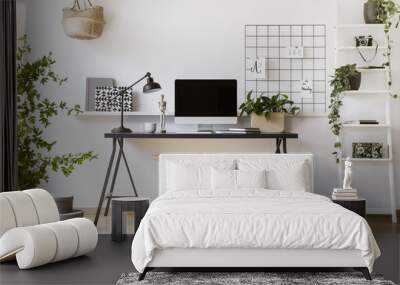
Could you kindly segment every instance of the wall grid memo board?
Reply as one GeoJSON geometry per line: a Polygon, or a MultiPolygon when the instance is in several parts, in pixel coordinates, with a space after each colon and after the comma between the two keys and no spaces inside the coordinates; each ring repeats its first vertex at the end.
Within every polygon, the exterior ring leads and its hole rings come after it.
{"type": "Polygon", "coordinates": [[[326,77],[327,73],[326,68],[326,25],[322,24],[304,24],[300,25],[245,25],[245,87],[246,93],[252,90],[254,94],[274,95],[280,92],[288,95],[290,99],[294,101],[295,105],[300,107],[302,113],[325,113],[327,108],[326,91],[326,77]],[[265,60],[265,64],[261,65],[265,70],[265,78],[254,78],[251,71],[254,67],[255,62],[254,58],[265,60]],[[302,48],[302,55],[298,58],[288,55],[288,48],[297,46],[302,48]],[[312,88],[308,96],[304,96],[302,89],[303,80],[310,80],[312,88]]]}

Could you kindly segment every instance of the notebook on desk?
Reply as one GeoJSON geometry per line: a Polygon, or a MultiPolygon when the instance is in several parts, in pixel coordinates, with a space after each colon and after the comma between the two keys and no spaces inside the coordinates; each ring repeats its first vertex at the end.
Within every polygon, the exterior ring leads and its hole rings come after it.
{"type": "Polygon", "coordinates": [[[230,128],[227,130],[218,130],[214,132],[217,134],[257,134],[261,133],[259,128],[230,128]]]}

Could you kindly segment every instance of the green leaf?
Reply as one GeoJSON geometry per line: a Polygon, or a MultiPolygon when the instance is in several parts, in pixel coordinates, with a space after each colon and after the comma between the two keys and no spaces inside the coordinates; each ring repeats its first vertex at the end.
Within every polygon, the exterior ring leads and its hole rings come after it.
{"type": "Polygon", "coordinates": [[[18,137],[17,146],[18,150],[17,161],[18,175],[17,179],[18,189],[23,189],[34,188],[49,179],[49,171],[61,171],[64,175],[68,176],[72,174],[76,166],[97,158],[97,155],[92,151],[74,154],[70,153],[58,155],[53,155],[52,152],[56,145],[56,141],[48,139],[43,136],[44,130],[51,125],[51,118],[58,116],[60,112],[79,114],[81,111],[79,105],[68,106],[66,102],[62,101],[58,102],[48,98],[43,99],[37,87],[39,85],[46,86],[52,82],[61,85],[67,81],[67,78],[63,78],[52,70],[56,62],[51,52],[47,55],[35,60],[30,60],[29,53],[32,51],[28,44],[28,40],[26,34],[19,39],[19,45],[16,52],[17,66],[16,74],[17,82],[17,139],[18,137]]]}
{"type": "MultiPolygon", "coordinates": [[[[331,131],[334,136],[339,137],[341,133],[342,124],[341,120],[340,111],[341,107],[343,104],[342,100],[343,92],[351,89],[351,78],[358,74],[356,64],[350,64],[339,67],[335,71],[335,75],[331,77],[330,85],[332,89],[330,97],[330,101],[328,119],[331,131]]],[[[341,142],[336,142],[333,146],[337,149],[341,149],[341,142]]],[[[337,157],[338,152],[332,153],[337,157]]]]}
{"type": "Polygon", "coordinates": [[[267,120],[270,120],[271,113],[275,112],[286,113],[296,115],[300,111],[299,107],[295,106],[293,101],[289,100],[289,97],[285,94],[281,94],[281,93],[274,95],[270,97],[264,95],[264,93],[257,97],[253,99],[251,98],[252,90],[247,95],[244,103],[239,106],[239,110],[241,111],[240,116],[244,113],[250,114],[254,113],[258,115],[264,115],[267,120]]]}

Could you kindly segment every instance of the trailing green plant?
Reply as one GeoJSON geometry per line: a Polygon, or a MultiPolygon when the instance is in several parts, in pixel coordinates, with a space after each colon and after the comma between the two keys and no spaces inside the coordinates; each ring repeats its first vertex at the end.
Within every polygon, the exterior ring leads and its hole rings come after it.
{"type": "Polygon", "coordinates": [[[330,97],[330,101],[328,118],[330,127],[331,130],[336,139],[334,146],[336,150],[333,154],[336,159],[337,164],[340,160],[339,156],[341,147],[340,136],[341,131],[342,127],[342,123],[340,113],[340,109],[343,104],[342,100],[344,91],[351,90],[351,78],[355,77],[358,73],[355,63],[350,65],[345,65],[340,67],[335,70],[335,74],[330,82],[330,86],[332,87],[332,91],[330,97]]]}
{"type": "Polygon", "coordinates": [[[400,6],[395,1],[391,0],[374,0],[377,4],[377,20],[384,25],[385,32],[389,32],[390,28],[394,25],[395,28],[399,28],[398,27],[400,23],[400,6]]]}
{"type": "Polygon", "coordinates": [[[294,115],[298,114],[300,108],[295,106],[293,101],[289,100],[288,96],[280,93],[269,97],[263,95],[263,93],[259,96],[252,98],[253,91],[249,91],[246,97],[245,102],[241,104],[239,108],[241,110],[240,117],[245,113],[249,115],[253,113],[260,115],[264,115],[267,120],[271,119],[271,114],[276,112],[281,113],[285,113],[294,115]]]}
{"type": "Polygon", "coordinates": [[[44,86],[52,82],[60,86],[67,81],[67,78],[62,78],[54,72],[52,68],[56,62],[51,52],[47,55],[31,61],[26,60],[31,51],[26,35],[19,39],[20,43],[16,53],[17,65],[16,75],[17,79],[17,134],[18,146],[17,161],[18,177],[17,186],[20,190],[37,187],[41,182],[48,181],[49,177],[48,174],[49,170],[57,171],[61,171],[65,176],[69,176],[74,170],[76,165],[80,165],[98,156],[92,151],[74,154],[70,153],[58,155],[52,155],[51,153],[57,142],[54,140],[50,141],[44,138],[43,133],[51,124],[51,119],[64,111],[68,116],[79,114],[81,111],[79,105],[70,106],[64,101],[54,101],[48,98],[43,98],[38,89],[40,85],[44,86]]]}
{"type": "MultiPolygon", "coordinates": [[[[377,4],[377,20],[384,25],[384,29],[387,45],[387,50],[384,54],[386,61],[383,65],[387,68],[388,80],[388,85],[390,89],[392,86],[392,67],[391,63],[392,49],[392,42],[390,38],[390,29],[393,28],[398,29],[400,22],[400,6],[395,1],[391,0],[374,0],[377,4]]],[[[399,96],[396,94],[391,94],[395,99],[399,96]]]]}

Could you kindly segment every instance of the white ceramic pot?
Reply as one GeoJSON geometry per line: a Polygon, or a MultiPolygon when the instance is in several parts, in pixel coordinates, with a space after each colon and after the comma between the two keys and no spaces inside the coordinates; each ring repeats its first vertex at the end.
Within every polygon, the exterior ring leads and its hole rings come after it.
{"type": "Polygon", "coordinates": [[[259,128],[261,132],[283,132],[285,128],[285,114],[283,113],[272,113],[270,119],[265,119],[267,118],[263,115],[257,115],[253,113],[251,115],[251,127],[254,128],[259,128]]]}
{"type": "Polygon", "coordinates": [[[147,123],[144,123],[144,131],[147,133],[154,133],[156,131],[157,125],[156,123],[149,122],[145,122],[147,123]]]}

